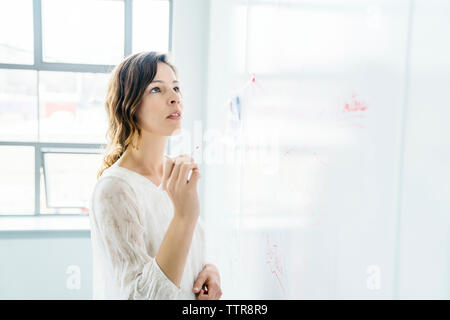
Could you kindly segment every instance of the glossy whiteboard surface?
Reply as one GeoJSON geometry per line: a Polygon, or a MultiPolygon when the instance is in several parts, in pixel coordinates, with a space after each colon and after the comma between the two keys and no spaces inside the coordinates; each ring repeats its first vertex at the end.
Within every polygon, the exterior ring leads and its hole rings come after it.
{"type": "Polygon", "coordinates": [[[206,216],[209,255],[221,271],[224,299],[354,299],[449,298],[450,282],[449,224],[450,206],[450,41],[450,3],[443,1],[211,1],[206,122],[201,161],[206,168],[203,210],[206,216]]]}

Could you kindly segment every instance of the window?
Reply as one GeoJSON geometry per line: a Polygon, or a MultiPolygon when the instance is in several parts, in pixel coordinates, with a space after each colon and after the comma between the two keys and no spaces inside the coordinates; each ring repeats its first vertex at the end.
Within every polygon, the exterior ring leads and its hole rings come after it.
{"type": "Polygon", "coordinates": [[[19,0],[15,1],[0,1],[0,30],[3,30],[0,34],[0,61],[3,63],[10,63],[33,64],[33,58],[34,54],[33,47],[33,5],[32,0],[19,0]],[[14,32],[7,32],[7,30],[14,30],[14,32]]]}
{"type": "Polygon", "coordinates": [[[94,186],[106,141],[107,121],[103,103],[110,71],[126,56],[141,51],[171,52],[170,29],[172,0],[18,0],[0,2],[0,29],[13,31],[0,33],[0,190],[0,215],[7,216],[53,214],[86,214],[91,190],[94,186]]]}
{"type": "Polygon", "coordinates": [[[117,64],[123,56],[124,44],[124,1],[61,0],[42,0],[42,28],[43,60],[50,62],[61,62],[95,64],[117,64]]]}

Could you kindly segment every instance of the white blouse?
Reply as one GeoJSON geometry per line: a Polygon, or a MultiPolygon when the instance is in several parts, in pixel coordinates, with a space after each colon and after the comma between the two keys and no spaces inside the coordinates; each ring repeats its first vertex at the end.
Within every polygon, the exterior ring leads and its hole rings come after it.
{"type": "Polygon", "coordinates": [[[157,186],[146,177],[134,171],[119,166],[117,162],[105,170],[95,186],[90,201],[90,213],[91,237],[93,260],[93,299],[176,299],[180,300],[197,299],[192,290],[195,280],[205,265],[205,245],[204,224],[200,216],[197,221],[181,282],[179,288],[169,279],[160,268],[155,259],[162,241],[174,214],[174,208],[168,193],[161,186],[157,186]]]}

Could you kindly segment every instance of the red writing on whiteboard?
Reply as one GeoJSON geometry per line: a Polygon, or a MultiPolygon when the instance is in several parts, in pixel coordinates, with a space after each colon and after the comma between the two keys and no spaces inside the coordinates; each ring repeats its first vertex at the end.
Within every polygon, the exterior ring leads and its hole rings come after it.
{"type": "Polygon", "coordinates": [[[341,109],[340,113],[343,117],[338,118],[338,125],[342,127],[352,127],[365,128],[366,126],[357,122],[365,118],[365,112],[368,108],[367,104],[363,101],[358,99],[356,94],[352,94],[352,98],[351,98],[350,102],[346,102],[344,107],[341,109]],[[353,121],[356,120],[356,122],[353,121]]]}
{"type": "Polygon", "coordinates": [[[281,278],[283,275],[283,268],[277,251],[278,249],[278,245],[276,244],[271,244],[270,241],[269,236],[267,233],[266,252],[266,264],[269,265],[270,270],[276,279],[283,291],[283,293],[285,293],[285,289],[283,285],[283,280],[282,282],[281,278]]]}
{"type": "Polygon", "coordinates": [[[346,102],[344,108],[342,109],[342,113],[352,113],[360,111],[364,111],[368,108],[364,101],[359,101],[361,100],[356,99],[357,94],[352,94],[352,98],[350,102],[346,102]]]}
{"type": "Polygon", "coordinates": [[[291,154],[289,153],[295,149],[291,148],[287,151],[283,153],[285,154],[282,155],[287,156],[291,154]]]}
{"type": "Polygon", "coordinates": [[[313,152],[313,155],[318,163],[323,166],[327,167],[328,165],[328,163],[321,158],[317,153],[318,152],[313,152]]]}

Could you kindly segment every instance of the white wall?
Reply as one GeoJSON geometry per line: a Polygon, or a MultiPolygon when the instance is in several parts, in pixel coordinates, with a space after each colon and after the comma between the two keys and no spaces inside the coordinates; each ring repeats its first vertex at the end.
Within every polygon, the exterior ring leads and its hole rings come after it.
{"type": "Polygon", "coordinates": [[[0,232],[0,299],[92,299],[92,264],[90,239],[88,231],[60,231],[22,231],[18,232],[0,232]]]}
{"type": "Polygon", "coordinates": [[[407,299],[450,299],[450,174],[449,170],[450,150],[450,43],[447,39],[450,32],[450,5],[449,1],[431,0],[415,1],[412,25],[411,52],[411,65],[408,101],[408,109],[405,120],[404,165],[404,183],[401,200],[401,223],[399,227],[400,250],[398,260],[398,296],[407,299]]]}

